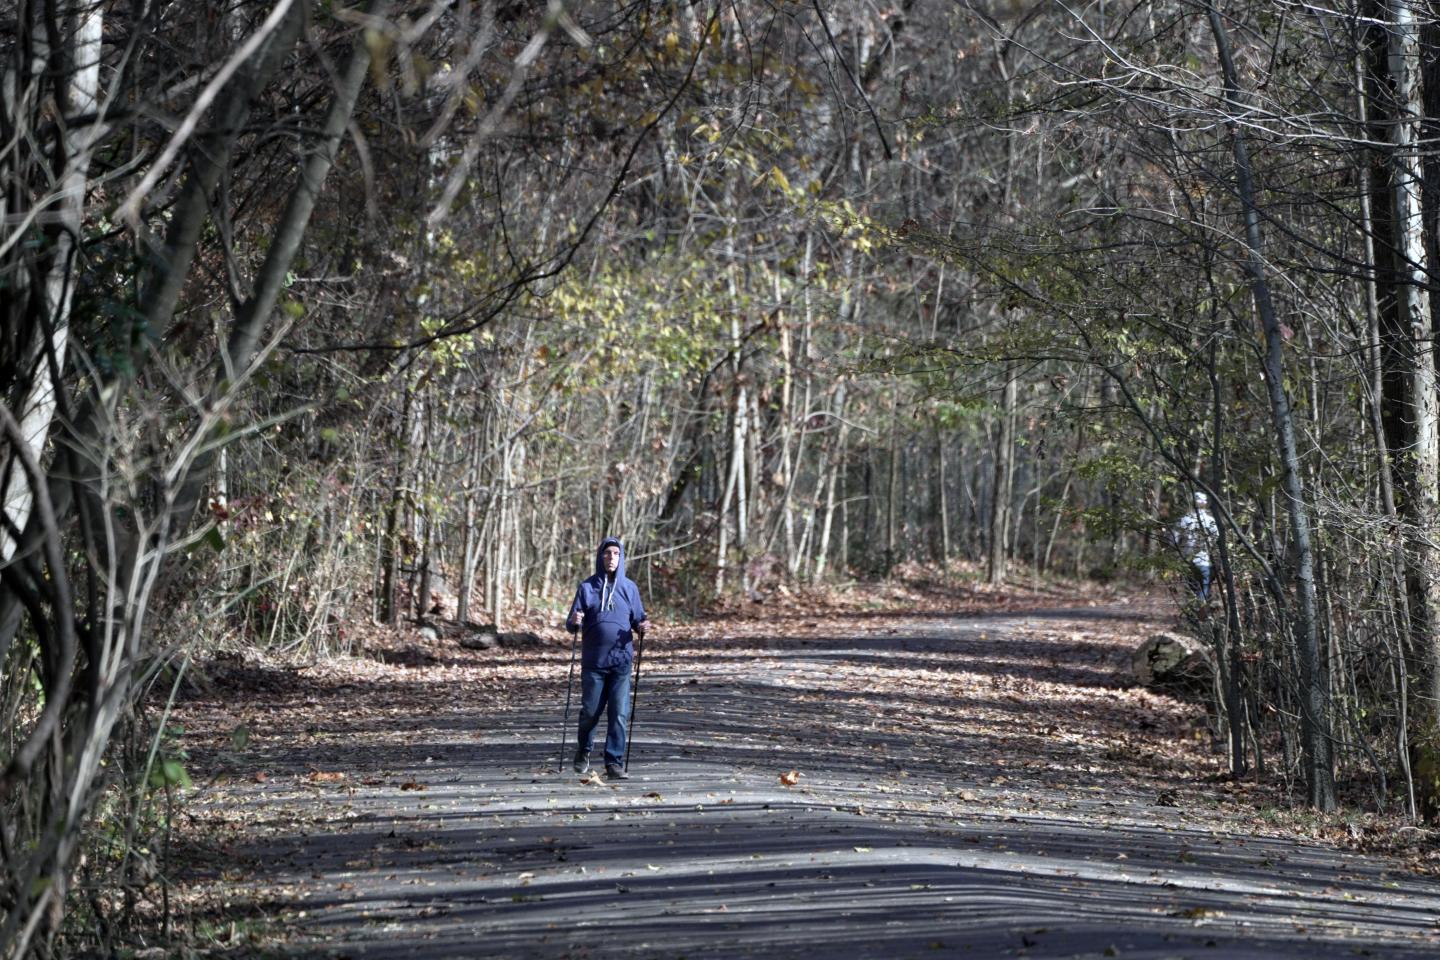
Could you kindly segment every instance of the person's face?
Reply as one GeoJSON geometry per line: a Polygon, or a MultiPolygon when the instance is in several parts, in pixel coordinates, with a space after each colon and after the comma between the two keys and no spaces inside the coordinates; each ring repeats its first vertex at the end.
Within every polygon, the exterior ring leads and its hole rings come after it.
{"type": "Polygon", "coordinates": [[[602,559],[604,564],[604,568],[607,573],[614,573],[618,568],[620,556],[620,551],[618,547],[614,545],[609,545],[604,550],[602,554],[602,559]]]}

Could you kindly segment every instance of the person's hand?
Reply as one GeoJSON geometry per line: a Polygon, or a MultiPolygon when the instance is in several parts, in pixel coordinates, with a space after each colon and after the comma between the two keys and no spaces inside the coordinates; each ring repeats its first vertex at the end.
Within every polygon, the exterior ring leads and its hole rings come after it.
{"type": "Polygon", "coordinates": [[[650,627],[650,623],[648,618],[639,623],[634,627],[634,631],[643,639],[650,627]]]}
{"type": "Polygon", "coordinates": [[[578,632],[581,626],[579,611],[572,611],[566,622],[566,629],[572,634],[578,632]]]}

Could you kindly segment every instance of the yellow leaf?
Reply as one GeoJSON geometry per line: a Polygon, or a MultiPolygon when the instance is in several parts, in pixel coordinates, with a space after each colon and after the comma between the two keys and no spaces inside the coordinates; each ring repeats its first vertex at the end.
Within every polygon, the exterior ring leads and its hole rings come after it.
{"type": "Polygon", "coordinates": [[[386,68],[393,42],[390,38],[380,31],[372,28],[366,28],[364,35],[364,40],[370,54],[370,70],[373,82],[382,89],[388,86],[387,82],[388,76],[386,68]]]}

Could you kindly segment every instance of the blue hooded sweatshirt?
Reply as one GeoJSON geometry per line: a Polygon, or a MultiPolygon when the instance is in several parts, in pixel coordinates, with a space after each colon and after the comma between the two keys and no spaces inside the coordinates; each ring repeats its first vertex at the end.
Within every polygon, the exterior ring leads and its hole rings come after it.
{"type": "Polygon", "coordinates": [[[583,615],[582,667],[586,669],[605,669],[629,666],[633,660],[632,638],[635,626],[646,619],[637,585],[625,576],[625,556],[623,544],[616,538],[608,537],[598,546],[595,563],[595,574],[580,582],[571,610],[571,615],[583,615]],[[619,564],[613,576],[605,574],[603,557],[604,549],[612,544],[620,549],[619,564]]]}

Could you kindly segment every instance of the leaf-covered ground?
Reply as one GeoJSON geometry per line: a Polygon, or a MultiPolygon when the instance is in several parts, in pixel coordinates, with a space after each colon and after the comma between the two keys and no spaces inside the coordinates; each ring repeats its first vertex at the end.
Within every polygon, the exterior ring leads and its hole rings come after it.
{"type": "Polygon", "coordinates": [[[644,653],[630,782],[614,784],[557,767],[570,641],[552,630],[544,644],[476,652],[409,633],[368,637],[371,656],[300,667],[232,659],[208,665],[205,683],[177,709],[196,786],[173,844],[177,883],[173,900],[198,949],[215,956],[450,957],[964,956],[1101,957],[1433,957],[1440,948],[1440,887],[1427,877],[1419,831],[1371,818],[1318,818],[1277,808],[1267,791],[1226,780],[1199,706],[1132,686],[1129,651],[1171,615],[1164,602],[1093,593],[974,594],[875,586],[836,597],[774,602],[655,631],[644,653]]]}

